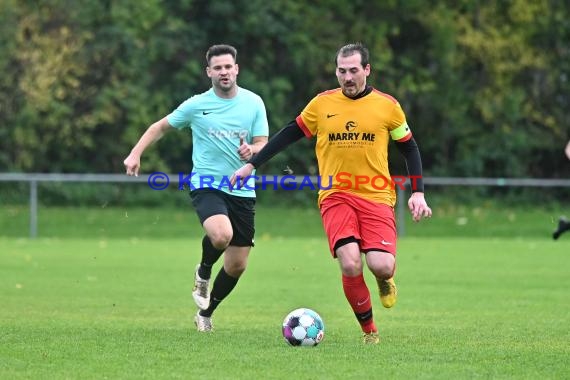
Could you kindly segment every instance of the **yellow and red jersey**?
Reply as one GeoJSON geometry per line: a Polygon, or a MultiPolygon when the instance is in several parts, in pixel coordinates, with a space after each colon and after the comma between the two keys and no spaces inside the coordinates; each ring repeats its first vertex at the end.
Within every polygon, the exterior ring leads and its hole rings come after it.
{"type": "Polygon", "coordinates": [[[407,124],[405,115],[399,103],[391,96],[374,89],[364,96],[354,99],[346,97],[339,88],[321,93],[311,100],[296,120],[307,137],[317,136],[315,149],[319,167],[320,187],[318,200],[319,205],[324,198],[335,192],[345,191],[375,202],[386,204],[393,207],[396,201],[396,194],[391,179],[388,163],[388,150],[389,138],[403,142],[413,137],[407,124]]]}

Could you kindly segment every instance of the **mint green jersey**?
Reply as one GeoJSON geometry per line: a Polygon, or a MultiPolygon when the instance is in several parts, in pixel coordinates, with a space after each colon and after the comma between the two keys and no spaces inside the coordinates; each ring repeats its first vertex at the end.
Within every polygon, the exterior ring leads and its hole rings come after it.
{"type": "MultiPolygon", "coordinates": [[[[203,93],[192,96],[181,104],[171,113],[167,117],[168,124],[177,129],[190,128],[192,132],[193,146],[192,160],[193,166],[190,180],[191,189],[208,188],[213,188],[229,193],[229,179],[234,172],[246,163],[240,159],[237,152],[241,136],[246,143],[251,144],[253,137],[268,136],[268,123],[264,103],[260,96],[246,89],[238,87],[237,95],[230,99],[219,98],[212,88],[203,93]]],[[[230,194],[245,197],[255,197],[255,182],[252,177],[241,189],[234,189],[230,194]]]]}

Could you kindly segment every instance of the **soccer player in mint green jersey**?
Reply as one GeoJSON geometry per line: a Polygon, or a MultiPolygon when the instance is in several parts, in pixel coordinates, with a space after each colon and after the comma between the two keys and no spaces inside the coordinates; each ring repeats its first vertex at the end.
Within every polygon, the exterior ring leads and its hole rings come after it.
{"type": "Polygon", "coordinates": [[[207,65],[206,74],[211,79],[212,87],[206,92],[190,97],[169,114],[151,125],[142,136],[124,161],[127,175],[139,175],[140,159],[145,149],[172,129],[191,128],[193,143],[192,163],[193,168],[189,182],[191,199],[205,232],[202,244],[202,256],[194,274],[193,298],[199,309],[194,318],[197,330],[201,332],[213,331],[212,314],[222,300],[230,294],[246,267],[248,256],[254,240],[255,184],[251,183],[230,193],[228,175],[238,169],[268,142],[268,123],[264,103],[258,95],[237,85],[238,68],[236,48],[228,45],[214,45],[209,48],[206,54],[207,65]],[[224,252],[223,265],[214,280],[211,292],[209,289],[212,267],[224,252]]]}

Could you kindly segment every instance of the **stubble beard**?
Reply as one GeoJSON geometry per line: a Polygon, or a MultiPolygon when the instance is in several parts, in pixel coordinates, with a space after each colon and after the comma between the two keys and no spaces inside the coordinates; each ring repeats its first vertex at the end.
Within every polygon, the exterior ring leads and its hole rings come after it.
{"type": "Polygon", "coordinates": [[[355,87],[351,87],[349,88],[343,87],[342,91],[345,96],[349,97],[353,97],[357,95],[358,93],[357,88],[355,87]]]}
{"type": "Polygon", "coordinates": [[[235,89],[235,82],[230,80],[227,83],[227,84],[222,83],[221,81],[217,81],[216,88],[220,91],[224,93],[229,93],[235,89]]]}

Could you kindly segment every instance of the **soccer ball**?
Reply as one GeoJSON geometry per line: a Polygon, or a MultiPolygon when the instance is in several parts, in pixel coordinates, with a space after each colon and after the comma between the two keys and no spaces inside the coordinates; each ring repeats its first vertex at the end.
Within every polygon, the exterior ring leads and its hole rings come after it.
{"type": "Polygon", "coordinates": [[[287,343],[293,346],[316,346],[324,338],[324,324],[319,314],[312,310],[307,308],[299,308],[289,313],[284,319],[282,327],[282,333],[284,338],[287,343]]]}

